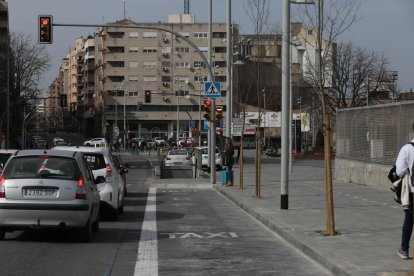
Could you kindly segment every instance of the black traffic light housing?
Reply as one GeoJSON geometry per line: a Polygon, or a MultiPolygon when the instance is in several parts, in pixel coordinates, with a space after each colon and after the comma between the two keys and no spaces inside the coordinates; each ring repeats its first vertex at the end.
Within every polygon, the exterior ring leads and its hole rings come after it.
{"type": "Polygon", "coordinates": [[[203,112],[204,112],[203,116],[205,119],[206,120],[211,120],[211,113],[212,101],[208,99],[205,99],[204,101],[204,105],[203,112]]]}
{"type": "Polygon", "coordinates": [[[145,90],[145,103],[151,103],[151,90],[145,90]]]}
{"type": "Polygon", "coordinates": [[[53,43],[53,17],[50,15],[39,15],[38,18],[38,32],[39,30],[38,39],[38,43],[41,44],[49,44],[53,43]]]}
{"type": "Polygon", "coordinates": [[[217,106],[215,112],[215,119],[216,121],[220,121],[223,120],[223,113],[224,109],[223,106],[217,106]]]}

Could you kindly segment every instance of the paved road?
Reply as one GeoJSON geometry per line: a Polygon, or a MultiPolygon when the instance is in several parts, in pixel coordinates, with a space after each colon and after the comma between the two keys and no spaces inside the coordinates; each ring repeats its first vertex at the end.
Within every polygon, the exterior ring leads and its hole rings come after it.
{"type": "Polygon", "coordinates": [[[125,212],[118,221],[102,221],[100,232],[93,236],[92,242],[87,244],[77,243],[71,234],[52,231],[23,231],[8,233],[5,241],[1,242],[0,275],[186,275],[327,275],[325,270],[288,245],[208,185],[189,188],[175,180],[174,189],[153,181],[151,165],[144,156],[125,156],[125,161],[131,165],[128,181],[129,193],[125,203],[125,212]]]}

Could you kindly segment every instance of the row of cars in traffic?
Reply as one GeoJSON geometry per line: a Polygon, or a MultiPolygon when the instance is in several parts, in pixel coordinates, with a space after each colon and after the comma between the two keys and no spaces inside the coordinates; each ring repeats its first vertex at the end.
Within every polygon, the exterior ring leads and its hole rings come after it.
{"type": "Polygon", "coordinates": [[[73,230],[79,241],[86,242],[90,241],[93,232],[98,232],[100,217],[108,217],[114,220],[118,219],[118,215],[124,211],[124,200],[127,193],[126,176],[129,165],[123,163],[120,156],[112,153],[107,147],[86,147],[56,146],[50,149],[12,150],[0,150],[0,240],[4,240],[6,232],[29,229],[58,228],[73,230]]]}
{"type": "MultiPolygon", "coordinates": [[[[197,165],[198,160],[196,156],[201,156],[201,164],[202,168],[206,168],[210,166],[208,166],[208,147],[197,147],[193,148],[174,148],[169,150],[166,155],[164,159],[164,166],[186,166],[197,165]]],[[[222,154],[218,148],[216,147],[215,157],[216,161],[216,168],[220,170],[222,169],[222,154]]]]}

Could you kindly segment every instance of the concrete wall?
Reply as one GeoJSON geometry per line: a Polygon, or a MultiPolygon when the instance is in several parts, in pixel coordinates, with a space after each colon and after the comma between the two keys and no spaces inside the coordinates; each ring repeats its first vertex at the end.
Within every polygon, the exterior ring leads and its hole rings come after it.
{"type": "Polygon", "coordinates": [[[335,158],[335,177],[336,179],[357,184],[370,186],[381,189],[389,189],[391,184],[387,176],[391,166],[387,165],[366,162],[355,160],[339,158],[335,158]]]}

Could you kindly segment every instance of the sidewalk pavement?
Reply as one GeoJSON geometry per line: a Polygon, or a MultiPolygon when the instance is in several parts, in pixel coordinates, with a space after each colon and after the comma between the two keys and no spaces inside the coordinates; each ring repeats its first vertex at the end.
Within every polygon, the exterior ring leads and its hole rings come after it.
{"type": "MultiPolygon", "coordinates": [[[[402,226],[404,214],[402,207],[393,200],[394,195],[391,191],[333,180],[335,229],[341,234],[332,237],[319,234],[326,230],[326,204],[323,160],[295,160],[292,164],[292,172],[289,176],[289,210],[280,210],[280,158],[274,158],[273,163],[269,163],[269,157],[264,157],[262,163],[261,186],[261,199],[255,198],[255,166],[251,158],[244,164],[244,190],[239,190],[239,168],[237,164],[233,167],[234,175],[234,187],[228,187],[221,185],[221,172],[217,172],[215,189],[309,257],[324,266],[335,275],[355,275],[359,276],[374,275],[403,275],[412,270],[413,260],[402,260],[396,253],[400,246],[402,226]]],[[[191,183],[195,183],[200,187],[211,186],[209,177],[196,179],[153,180],[152,184],[173,187],[180,184],[184,187],[192,187],[191,183]]]]}
{"type": "Polygon", "coordinates": [[[280,164],[262,163],[261,188],[261,199],[255,198],[255,165],[250,163],[244,166],[244,190],[239,190],[239,168],[237,164],[233,169],[234,173],[234,187],[228,187],[221,185],[219,177],[214,187],[218,191],[308,256],[327,268],[335,275],[404,275],[403,271],[412,271],[413,260],[402,260],[396,253],[400,246],[402,225],[404,215],[402,207],[394,201],[392,192],[385,190],[333,180],[335,228],[341,234],[336,236],[321,236],[321,232],[326,230],[326,210],[325,189],[323,160],[295,160],[292,166],[292,172],[289,176],[289,210],[280,210],[280,164]]]}

